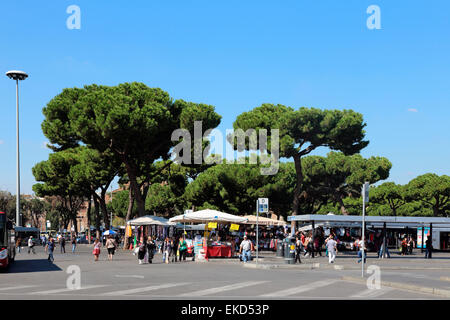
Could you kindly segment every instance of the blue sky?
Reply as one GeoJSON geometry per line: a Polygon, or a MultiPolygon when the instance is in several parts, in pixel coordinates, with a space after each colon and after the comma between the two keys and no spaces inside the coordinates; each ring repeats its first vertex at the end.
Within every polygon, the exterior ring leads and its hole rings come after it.
{"type": "MultiPolygon", "coordinates": [[[[423,173],[449,174],[450,152],[450,54],[450,1],[402,1],[361,0],[229,1],[90,1],[74,0],[30,1],[2,1],[0,5],[0,72],[21,68],[31,76],[20,84],[22,193],[31,193],[34,182],[31,169],[35,163],[47,159],[50,150],[45,148],[46,139],[41,130],[42,107],[64,88],[94,83],[109,85],[132,81],[141,81],[152,87],[159,87],[169,92],[172,97],[215,105],[217,110],[223,117],[220,130],[230,129],[236,116],[263,103],[278,103],[295,107],[350,108],[363,113],[370,145],[361,152],[364,157],[377,155],[389,158],[393,164],[389,180],[402,184],[423,173]],[[81,30],[70,30],[66,27],[67,7],[74,4],[81,8],[81,30]],[[368,5],[377,4],[381,10],[381,30],[369,30],[366,25],[368,5]]],[[[15,192],[15,83],[3,75],[0,79],[0,188],[15,192]]],[[[325,155],[327,150],[323,148],[313,154],[325,155]]]]}

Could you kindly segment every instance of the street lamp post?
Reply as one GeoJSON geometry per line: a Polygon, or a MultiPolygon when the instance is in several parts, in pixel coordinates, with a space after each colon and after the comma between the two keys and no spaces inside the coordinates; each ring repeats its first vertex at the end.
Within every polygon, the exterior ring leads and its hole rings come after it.
{"type": "Polygon", "coordinates": [[[19,139],[19,99],[18,84],[19,80],[24,80],[29,76],[25,72],[16,70],[7,71],[6,75],[11,79],[16,81],[16,148],[16,164],[17,168],[16,185],[16,225],[19,226],[21,225],[20,208],[20,162],[19,139]]]}

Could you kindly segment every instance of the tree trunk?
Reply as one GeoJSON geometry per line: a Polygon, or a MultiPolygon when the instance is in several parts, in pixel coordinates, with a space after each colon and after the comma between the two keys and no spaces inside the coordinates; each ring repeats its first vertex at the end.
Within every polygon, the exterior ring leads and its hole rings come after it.
{"type": "MultiPolygon", "coordinates": [[[[130,221],[132,217],[132,213],[134,202],[134,198],[132,193],[130,189],[129,191],[129,203],[126,217],[125,222],[126,220],[126,226],[129,219],[130,221]]],[[[128,238],[125,233],[124,244],[124,250],[126,250],[128,245],[128,238]]]]}
{"type": "Polygon", "coordinates": [[[87,215],[88,233],[88,243],[91,244],[91,227],[90,229],[91,223],[91,218],[90,213],[92,205],[91,204],[92,196],[89,196],[88,203],[87,215]]]}
{"type": "Polygon", "coordinates": [[[110,228],[111,223],[106,204],[106,190],[104,191],[102,190],[101,196],[99,200],[101,210],[103,214],[103,220],[105,223],[105,227],[108,231],[110,228]]]}
{"type": "Polygon", "coordinates": [[[292,211],[293,209],[292,215],[298,215],[299,213],[299,202],[302,188],[303,180],[303,175],[302,168],[301,159],[300,155],[295,155],[294,158],[297,182],[294,191],[293,206],[292,211]]]}
{"type": "Polygon", "coordinates": [[[133,165],[128,162],[129,161],[124,161],[129,179],[130,185],[130,190],[133,194],[133,196],[137,204],[138,212],[138,216],[144,216],[145,214],[145,203],[140,190],[139,186],[137,182],[137,177],[136,170],[133,165]]]}
{"type": "Polygon", "coordinates": [[[100,226],[101,222],[100,209],[99,204],[97,200],[94,195],[94,209],[95,215],[96,239],[99,239],[100,241],[100,226]]]}
{"type": "Polygon", "coordinates": [[[338,195],[337,198],[338,196],[338,202],[340,206],[340,210],[343,215],[349,215],[349,213],[345,206],[345,205],[342,198],[338,195]]]}

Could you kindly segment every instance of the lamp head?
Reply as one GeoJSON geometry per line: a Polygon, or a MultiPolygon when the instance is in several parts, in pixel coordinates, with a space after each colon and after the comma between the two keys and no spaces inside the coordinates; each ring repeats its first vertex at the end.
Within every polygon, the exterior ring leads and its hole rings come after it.
{"type": "Polygon", "coordinates": [[[25,72],[17,70],[13,70],[6,72],[6,77],[7,75],[10,79],[17,80],[24,80],[29,76],[25,72]]]}

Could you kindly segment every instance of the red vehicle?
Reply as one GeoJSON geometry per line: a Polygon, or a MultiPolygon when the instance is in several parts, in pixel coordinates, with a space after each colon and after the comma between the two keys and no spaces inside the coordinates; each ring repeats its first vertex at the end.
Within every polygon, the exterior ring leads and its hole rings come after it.
{"type": "Polygon", "coordinates": [[[13,222],[9,220],[4,212],[0,212],[0,268],[4,269],[8,268],[10,264],[14,261],[15,255],[15,235],[14,228],[12,223],[13,222]]]}

